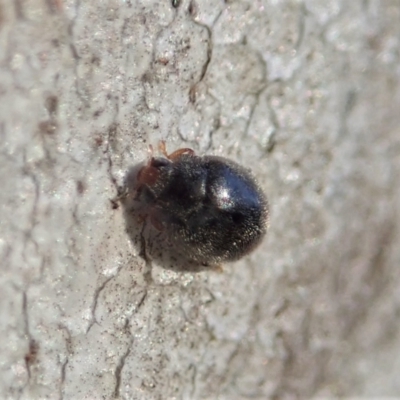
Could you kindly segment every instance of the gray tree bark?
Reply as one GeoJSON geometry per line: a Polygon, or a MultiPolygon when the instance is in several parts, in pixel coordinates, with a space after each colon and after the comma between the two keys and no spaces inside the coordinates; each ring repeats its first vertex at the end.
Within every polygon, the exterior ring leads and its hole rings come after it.
{"type": "Polygon", "coordinates": [[[400,394],[400,337],[398,327],[400,308],[399,183],[400,161],[400,1],[356,0],[352,1],[284,0],[280,1],[164,0],[89,1],[71,0],[0,0],[0,200],[0,397],[6,399],[175,399],[286,399],[343,396],[395,396],[400,394]],[[123,208],[113,209],[110,202],[130,167],[146,158],[148,146],[164,139],[171,151],[183,146],[199,152],[226,156],[252,169],[268,196],[271,214],[268,236],[256,251],[239,262],[223,266],[223,273],[175,271],[159,262],[145,261],[126,231],[123,208]]]}

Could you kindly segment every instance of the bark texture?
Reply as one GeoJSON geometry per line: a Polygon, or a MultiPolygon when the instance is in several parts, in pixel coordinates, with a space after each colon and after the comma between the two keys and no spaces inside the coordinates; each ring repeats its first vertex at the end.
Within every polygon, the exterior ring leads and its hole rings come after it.
{"type": "Polygon", "coordinates": [[[400,337],[397,325],[400,312],[400,82],[400,5],[398,0],[284,0],[280,1],[164,0],[89,1],[71,0],[0,0],[0,261],[0,397],[7,399],[113,399],[288,399],[339,396],[394,396],[400,394],[400,337]],[[271,212],[270,228],[266,240],[253,254],[234,264],[224,266],[224,271],[181,272],[140,257],[140,245],[127,234],[123,208],[113,209],[111,202],[130,167],[146,158],[149,143],[154,145],[165,138],[169,150],[188,146],[199,152],[227,156],[251,168],[268,195],[271,212]]]}

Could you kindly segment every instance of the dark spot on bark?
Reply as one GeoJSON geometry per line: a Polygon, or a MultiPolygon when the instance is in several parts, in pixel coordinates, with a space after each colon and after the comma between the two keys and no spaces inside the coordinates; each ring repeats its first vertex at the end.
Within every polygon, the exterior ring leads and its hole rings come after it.
{"type": "Polygon", "coordinates": [[[58,125],[55,121],[49,120],[47,121],[43,121],[38,124],[39,131],[43,134],[50,135],[52,135],[57,131],[58,125]]]}

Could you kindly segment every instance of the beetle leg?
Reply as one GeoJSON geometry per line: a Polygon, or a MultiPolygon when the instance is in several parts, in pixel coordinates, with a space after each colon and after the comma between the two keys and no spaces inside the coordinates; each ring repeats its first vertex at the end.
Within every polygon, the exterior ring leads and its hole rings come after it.
{"type": "Polygon", "coordinates": [[[161,140],[159,143],[158,148],[159,146],[159,151],[168,159],[172,161],[175,161],[179,159],[182,155],[186,154],[193,155],[195,154],[194,150],[189,148],[185,148],[179,149],[170,154],[168,154],[166,148],[166,144],[164,140],[161,140]]]}
{"type": "Polygon", "coordinates": [[[143,224],[149,217],[150,222],[154,228],[160,232],[164,230],[164,226],[157,216],[154,208],[153,208],[148,212],[140,213],[138,216],[138,224],[143,224]]]}
{"type": "Polygon", "coordinates": [[[148,164],[140,169],[137,175],[137,180],[139,188],[140,187],[144,185],[148,185],[151,186],[155,184],[156,183],[159,176],[159,170],[151,165],[151,159],[148,164]]]}
{"type": "Polygon", "coordinates": [[[129,195],[129,191],[125,188],[122,190],[121,190],[119,194],[110,200],[113,209],[117,209],[119,203],[124,201],[128,196],[129,195]]]}

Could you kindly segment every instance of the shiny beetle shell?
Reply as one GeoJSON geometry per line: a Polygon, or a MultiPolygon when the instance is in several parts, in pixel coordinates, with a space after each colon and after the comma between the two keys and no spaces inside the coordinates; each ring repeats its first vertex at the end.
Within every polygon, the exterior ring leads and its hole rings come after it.
{"type": "Polygon", "coordinates": [[[141,168],[137,176],[135,198],[143,203],[146,215],[157,230],[166,232],[170,244],[184,254],[186,258],[202,265],[216,265],[223,262],[236,260],[249,253],[259,244],[266,232],[268,219],[268,204],[264,194],[249,171],[233,161],[217,156],[197,156],[192,149],[180,149],[171,154],[167,154],[163,141],[160,148],[165,157],[151,157],[146,165],[141,168]]]}

